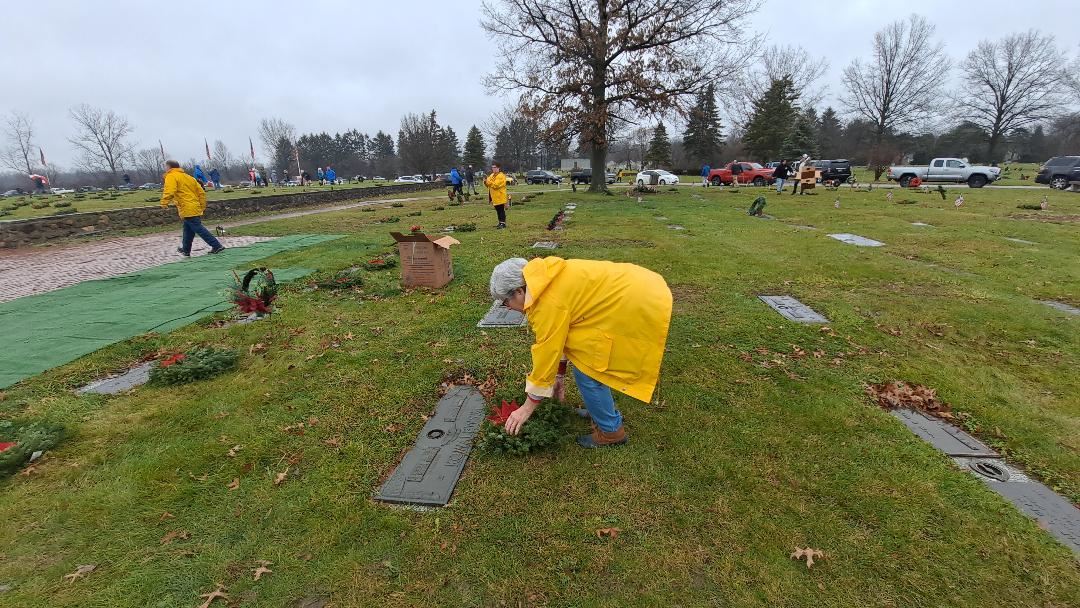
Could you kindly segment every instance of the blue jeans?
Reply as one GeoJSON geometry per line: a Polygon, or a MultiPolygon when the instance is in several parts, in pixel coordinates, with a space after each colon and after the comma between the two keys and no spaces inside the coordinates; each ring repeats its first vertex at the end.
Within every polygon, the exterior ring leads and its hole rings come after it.
{"type": "Polygon", "coordinates": [[[183,218],[182,247],[183,253],[190,254],[193,241],[196,234],[203,240],[213,249],[218,249],[223,246],[202,224],[200,216],[183,218]]]}
{"type": "Polygon", "coordinates": [[[779,195],[783,190],[783,189],[785,182],[785,178],[777,178],[776,181],[776,191],[779,195]]]}
{"type": "Polygon", "coordinates": [[[606,432],[612,432],[618,430],[623,424],[621,413],[616,409],[610,388],[598,381],[584,374],[574,366],[573,371],[576,382],[587,410],[593,422],[602,430],[606,432]]]}

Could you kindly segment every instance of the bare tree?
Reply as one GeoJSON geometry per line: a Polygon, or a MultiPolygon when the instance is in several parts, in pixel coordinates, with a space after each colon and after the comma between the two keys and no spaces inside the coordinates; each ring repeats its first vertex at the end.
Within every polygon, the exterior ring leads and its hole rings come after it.
{"type": "MultiPolygon", "coordinates": [[[[612,135],[626,125],[687,111],[696,93],[731,63],[742,37],[738,23],[759,7],[759,0],[501,0],[483,5],[482,26],[498,43],[502,59],[485,81],[490,90],[521,90],[523,104],[533,118],[546,125],[554,136],[564,140],[576,136],[590,148],[593,171],[604,172],[612,135]]],[[[603,179],[592,180],[591,191],[607,189],[603,179]]]]}
{"type": "Polygon", "coordinates": [[[271,118],[263,118],[260,122],[258,130],[258,135],[265,150],[267,159],[280,161],[282,159],[274,159],[279,141],[284,138],[291,142],[296,142],[296,134],[294,125],[280,118],[273,117],[271,118]]]}
{"type": "Polygon", "coordinates": [[[70,110],[71,117],[76,123],[77,135],[69,140],[81,154],[79,165],[88,171],[106,171],[111,173],[114,185],[117,181],[117,174],[123,167],[124,162],[132,158],[133,146],[128,140],[133,130],[126,118],[111,111],[106,111],[83,104],[70,110]]]}
{"type": "Polygon", "coordinates": [[[25,169],[27,175],[34,173],[31,158],[33,147],[33,124],[28,115],[18,112],[12,112],[6,122],[5,136],[9,145],[0,154],[0,164],[10,168],[15,171],[21,172],[25,169]]]}
{"type": "Polygon", "coordinates": [[[149,148],[140,150],[134,154],[133,161],[136,170],[144,180],[148,180],[157,181],[157,177],[161,176],[165,172],[164,165],[165,160],[162,156],[159,148],[149,148]]]}
{"type": "Polygon", "coordinates": [[[875,34],[872,61],[865,64],[856,58],[843,72],[842,81],[847,90],[842,102],[849,113],[875,125],[870,160],[877,180],[884,171],[884,166],[890,159],[880,157],[881,145],[887,133],[900,126],[914,123],[931,115],[940,96],[939,92],[951,65],[942,44],[933,42],[935,26],[919,15],[912,14],[908,19],[894,22],[875,34]]]}
{"type": "Polygon", "coordinates": [[[997,41],[983,40],[969,53],[961,65],[963,85],[952,97],[962,117],[989,132],[988,156],[990,160],[997,160],[996,152],[1005,135],[1014,129],[1050,119],[1062,111],[1063,98],[1062,93],[1068,81],[1065,54],[1057,49],[1053,36],[1030,30],[1025,33],[1012,34],[997,41]]]}
{"type": "Polygon", "coordinates": [[[829,64],[826,57],[814,57],[801,47],[773,45],[761,51],[749,66],[726,71],[729,94],[722,96],[725,101],[725,110],[733,130],[740,132],[746,125],[753,112],[753,103],[762,97],[773,83],[787,77],[791,79],[801,107],[810,108],[818,106],[825,95],[824,87],[817,83],[828,70],[829,64]]]}

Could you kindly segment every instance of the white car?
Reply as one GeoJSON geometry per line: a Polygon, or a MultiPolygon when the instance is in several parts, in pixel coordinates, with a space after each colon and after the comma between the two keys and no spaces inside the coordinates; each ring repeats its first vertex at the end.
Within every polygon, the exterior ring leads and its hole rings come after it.
{"type": "Polygon", "coordinates": [[[53,194],[59,195],[71,193],[76,192],[72,189],[68,189],[64,188],[55,187],[50,189],[53,194]]]}
{"type": "Polygon", "coordinates": [[[423,181],[422,179],[417,176],[406,175],[408,176],[400,176],[393,181],[396,183],[419,183],[423,181]]]}
{"type": "Polygon", "coordinates": [[[678,176],[665,170],[659,169],[653,170],[645,170],[638,173],[635,179],[635,183],[640,186],[652,184],[655,175],[658,185],[676,185],[680,182],[678,176]]]}

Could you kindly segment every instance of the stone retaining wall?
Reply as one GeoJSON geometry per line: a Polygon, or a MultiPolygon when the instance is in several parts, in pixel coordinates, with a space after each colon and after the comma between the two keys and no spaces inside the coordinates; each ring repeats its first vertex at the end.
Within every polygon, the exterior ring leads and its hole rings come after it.
{"type": "MultiPolygon", "coordinates": [[[[142,207],[5,221],[0,221],[0,248],[23,247],[74,236],[97,234],[108,231],[179,223],[175,208],[163,209],[154,205],[142,207]]],[[[296,192],[284,194],[210,201],[205,216],[208,220],[262,212],[317,206],[347,201],[398,195],[444,188],[441,183],[423,183],[419,184],[402,184],[365,188],[348,188],[310,192],[296,192]]]]}

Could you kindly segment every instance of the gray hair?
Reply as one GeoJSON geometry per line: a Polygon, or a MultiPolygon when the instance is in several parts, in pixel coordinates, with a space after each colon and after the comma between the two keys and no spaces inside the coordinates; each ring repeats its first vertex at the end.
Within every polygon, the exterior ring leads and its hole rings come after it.
{"type": "Polygon", "coordinates": [[[510,258],[497,265],[493,270],[489,286],[492,297],[499,301],[507,299],[516,290],[525,286],[525,281],[523,275],[523,269],[528,261],[522,258],[510,258]]]}

